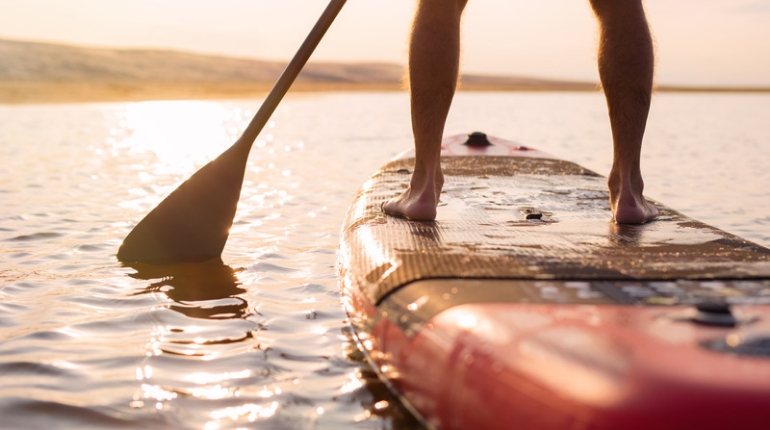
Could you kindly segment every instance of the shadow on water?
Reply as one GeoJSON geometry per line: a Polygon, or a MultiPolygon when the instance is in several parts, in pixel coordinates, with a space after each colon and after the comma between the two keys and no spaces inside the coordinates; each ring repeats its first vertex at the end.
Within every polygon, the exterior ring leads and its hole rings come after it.
{"type": "Polygon", "coordinates": [[[235,269],[223,263],[221,259],[217,258],[199,263],[185,263],[165,265],[155,265],[143,263],[127,263],[126,266],[133,268],[137,272],[128,275],[134,279],[152,281],[145,289],[135,294],[162,293],[175,302],[170,308],[192,318],[220,319],[241,318],[245,316],[248,309],[248,302],[237,295],[247,292],[240,284],[236,274],[243,269],[235,269]]]}

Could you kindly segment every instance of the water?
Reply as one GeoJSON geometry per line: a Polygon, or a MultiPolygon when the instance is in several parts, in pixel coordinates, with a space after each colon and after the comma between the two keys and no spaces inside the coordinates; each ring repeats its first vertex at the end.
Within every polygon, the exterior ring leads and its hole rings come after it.
{"type": "MultiPolygon", "coordinates": [[[[114,256],[121,241],[136,222],[192,172],[226,148],[240,133],[261,101],[199,101],[58,105],[0,106],[0,414],[3,428],[160,428],[369,429],[418,427],[371,373],[350,340],[337,289],[336,264],[340,222],[360,183],[384,162],[410,145],[408,99],[402,93],[332,93],[288,97],[253,147],[239,210],[222,262],[164,268],[122,266],[114,256]]],[[[643,155],[648,195],[689,215],[770,247],[770,170],[766,160],[770,159],[770,94],[660,94],[655,99],[643,155]]],[[[462,93],[456,98],[446,134],[481,130],[550,152],[606,174],[610,166],[609,131],[603,99],[597,94],[462,93]]]]}

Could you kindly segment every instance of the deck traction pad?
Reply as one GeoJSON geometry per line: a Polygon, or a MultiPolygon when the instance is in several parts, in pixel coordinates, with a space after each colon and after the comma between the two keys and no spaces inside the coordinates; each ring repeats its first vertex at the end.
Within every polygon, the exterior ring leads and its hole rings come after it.
{"type": "Polygon", "coordinates": [[[555,280],[598,280],[747,279],[770,278],[770,250],[685,216],[655,202],[661,211],[660,219],[641,225],[616,225],[611,219],[605,178],[573,163],[561,160],[515,157],[478,156],[474,157],[443,157],[441,161],[445,177],[438,218],[433,222],[418,222],[385,215],[380,208],[382,202],[401,193],[408,185],[414,159],[398,159],[387,164],[364,183],[348,213],[342,229],[341,272],[375,304],[392,291],[413,281],[437,278],[555,280]],[[539,219],[526,219],[533,210],[543,216],[539,219]]]}

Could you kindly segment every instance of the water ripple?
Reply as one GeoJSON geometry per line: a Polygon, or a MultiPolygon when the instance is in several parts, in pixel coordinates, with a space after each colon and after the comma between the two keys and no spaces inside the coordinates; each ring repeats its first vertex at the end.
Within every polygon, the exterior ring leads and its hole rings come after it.
{"type": "Polygon", "coordinates": [[[51,232],[40,232],[26,235],[22,235],[10,238],[4,240],[10,242],[22,242],[37,241],[57,239],[65,235],[61,233],[51,232]]]}

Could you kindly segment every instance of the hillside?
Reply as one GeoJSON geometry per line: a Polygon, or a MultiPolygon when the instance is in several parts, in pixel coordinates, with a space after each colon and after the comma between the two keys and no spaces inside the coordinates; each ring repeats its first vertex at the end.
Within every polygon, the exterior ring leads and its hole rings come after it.
{"type": "MultiPolygon", "coordinates": [[[[121,101],[167,99],[228,98],[248,98],[261,95],[270,90],[284,68],[286,63],[163,50],[91,48],[45,43],[5,40],[0,39],[0,103],[107,101],[121,101]]],[[[389,63],[332,63],[316,62],[311,59],[293,85],[292,91],[371,90],[402,90],[403,66],[389,63]]],[[[496,76],[468,74],[462,77],[460,90],[519,91],[597,91],[597,83],[553,80],[512,76],[496,76]]],[[[711,88],[659,86],[656,91],[770,91],[768,88],[711,88]]]]}

